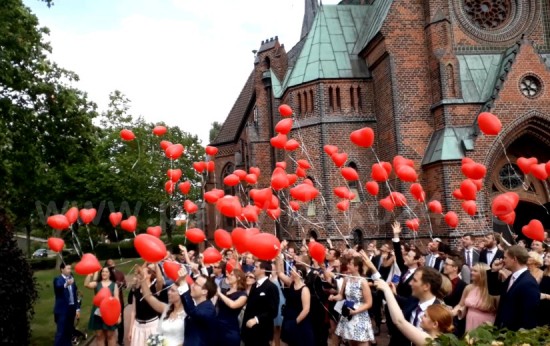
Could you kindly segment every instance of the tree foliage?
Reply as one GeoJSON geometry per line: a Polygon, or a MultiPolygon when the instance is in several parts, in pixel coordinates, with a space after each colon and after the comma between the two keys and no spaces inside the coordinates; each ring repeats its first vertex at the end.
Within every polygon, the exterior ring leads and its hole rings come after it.
{"type": "Polygon", "coordinates": [[[2,312],[0,315],[0,344],[5,345],[28,345],[30,340],[30,323],[34,314],[33,305],[37,298],[36,283],[29,265],[25,258],[23,253],[16,243],[14,236],[12,227],[5,210],[0,207],[0,293],[4,302],[2,312]]]}
{"type": "Polygon", "coordinates": [[[215,121],[211,124],[211,128],[209,132],[209,142],[211,143],[214,141],[221,129],[222,125],[220,122],[215,121]]]}

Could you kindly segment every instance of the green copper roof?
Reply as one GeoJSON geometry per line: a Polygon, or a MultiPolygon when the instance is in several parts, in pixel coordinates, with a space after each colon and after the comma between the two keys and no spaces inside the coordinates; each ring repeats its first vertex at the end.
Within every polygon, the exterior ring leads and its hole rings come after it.
{"type": "Polygon", "coordinates": [[[359,54],[359,52],[365,48],[368,44],[381,29],[382,25],[386,18],[392,4],[394,0],[376,0],[373,4],[368,6],[368,12],[366,17],[361,28],[358,40],[355,45],[353,50],[354,54],[359,54]]]}
{"type": "Polygon", "coordinates": [[[461,88],[464,101],[469,102],[486,102],[492,94],[494,89],[496,80],[500,73],[502,56],[501,54],[487,54],[483,55],[458,55],[460,74],[461,88]]]}
{"type": "Polygon", "coordinates": [[[473,143],[471,138],[474,130],[469,126],[467,127],[447,127],[434,132],[431,138],[425,153],[422,163],[422,165],[433,163],[438,161],[459,160],[463,158],[465,150],[473,150],[473,143]]]}
{"type": "Polygon", "coordinates": [[[363,63],[355,57],[350,56],[357,40],[359,32],[370,6],[336,5],[323,5],[316,16],[311,30],[308,35],[296,63],[286,76],[282,89],[319,79],[342,78],[363,78],[368,76],[368,69],[360,67],[363,63]]]}

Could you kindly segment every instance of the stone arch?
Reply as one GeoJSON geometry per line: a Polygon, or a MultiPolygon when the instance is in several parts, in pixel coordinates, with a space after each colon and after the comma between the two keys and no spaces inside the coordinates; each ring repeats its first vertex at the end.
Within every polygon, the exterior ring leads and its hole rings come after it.
{"type": "MultiPolygon", "coordinates": [[[[502,192],[512,191],[517,193],[520,197],[520,203],[527,205],[537,205],[544,209],[543,206],[550,210],[550,197],[549,180],[541,181],[530,175],[524,175],[515,164],[519,157],[537,157],[540,163],[550,161],[550,117],[536,111],[530,111],[517,118],[504,128],[491,144],[484,162],[487,169],[486,181],[485,185],[487,198],[485,202],[486,210],[490,210],[491,200],[502,192]],[[502,178],[509,174],[517,183],[507,185],[502,178]]],[[[529,208],[517,208],[516,222],[513,226],[516,233],[521,234],[521,227],[525,216],[517,213],[525,213],[529,208]]],[[[504,229],[497,219],[493,219],[493,226],[495,230],[504,229]]]]}
{"type": "Polygon", "coordinates": [[[363,232],[361,228],[355,228],[352,232],[352,245],[362,245],[364,240],[364,236],[363,232]]]}

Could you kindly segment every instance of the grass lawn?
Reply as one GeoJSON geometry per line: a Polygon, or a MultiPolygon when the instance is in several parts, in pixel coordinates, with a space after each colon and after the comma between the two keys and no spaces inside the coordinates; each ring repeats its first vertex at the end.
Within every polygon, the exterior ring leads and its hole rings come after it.
{"type": "MultiPolygon", "coordinates": [[[[50,270],[35,271],[35,275],[38,285],[38,299],[35,305],[35,313],[34,318],[31,324],[32,333],[31,340],[31,345],[36,346],[49,345],[53,344],[56,329],[56,325],[54,321],[53,310],[55,299],[53,289],[53,278],[61,273],[58,269],[52,269],[50,270]]],[[[84,287],[84,282],[85,276],[74,273],[74,263],[73,266],[73,274],[75,278],[78,289],[83,294],[83,298],[81,310],[81,319],[76,329],[84,331],[87,327],[90,314],[93,296],[93,291],[84,287]]],[[[118,265],[121,261],[116,260],[118,270],[122,271],[126,275],[130,272],[135,263],[142,263],[142,259],[122,259],[123,265],[118,265]]],[[[100,261],[101,265],[104,262],[100,261]]]]}

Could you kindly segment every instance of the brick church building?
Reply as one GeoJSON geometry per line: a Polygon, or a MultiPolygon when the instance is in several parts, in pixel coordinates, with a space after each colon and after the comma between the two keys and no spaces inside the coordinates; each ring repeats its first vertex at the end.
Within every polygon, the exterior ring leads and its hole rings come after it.
{"type": "MultiPolygon", "coordinates": [[[[256,53],[251,72],[212,145],[219,148],[215,174],[209,177],[207,189],[220,188],[245,198],[246,191],[253,187],[245,184],[237,189],[223,186],[223,178],[237,169],[247,170],[254,165],[262,171],[257,187],[268,187],[275,162],[286,161],[288,174],[296,171],[296,159],[307,159],[313,167],[306,173],[323,195],[292,213],[288,207],[288,192],[280,194],[282,214],[276,223],[262,213],[257,226],[267,232],[276,232],[279,237],[298,241],[305,237],[348,239],[358,242],[369,239],[387,239],[394,219],[402,221],[415,217],[420,218],[420,229],[416,235],[404,230],[404,237],[428,237],[432,233],[444,238],[455,238],[467,231],[481,234],[493,229],[509,233],[508,227],[491,216],[491,200],[499,193],[513,190],[521,196],[513,231],[521,235],[521,227],[535,217],[550,227],[550,217],[545,208],[550,199],[548,183],[522,173],[516,164],[518,157],[537,157],[540,163],[550,161],[550,90],[546,88],[550,82],[550,0],[348,0],[336,5],[322,5],[316,0],[306,0],[301,40],[289,50],[275,37],[262,41],[256,53]],[[442,215],[428,214],[426,207],[414,201],[409,192],[409,183],[401,182],[393,173],[388,183],[392,190],[403,192],[409,201],[409,208],[396,208],[394,215],[379,207],[378,200],[388,194],[388,187],[381,183],[379,195],[374,197],[365,192],[364,183],[370,179],[372,165],[376,162],[375,153],[381,161],[391,162],[394,156],[400,155],[413,160],[428,201],[434,199],[441,201],[443,212],[455,211],[461,221],[454,231],[442,220],[442,215]],[[488,168],[482,189],[477,195],[477,214],[472,217],[461,210],[461,202],[451,195],[464,178],[461,172],[461,159],[468,156],[488,168]],[[348,153],[346,165],[356,169],[361,179],[348,185],[357,194],[346,214],[335,207],[341,199],[333,194],[333,188],[347,185],[338,169],[323,149],[326,144],[336,145],[341,153],[348,153]],[[294,109],[294,126],[288,137],[299,141],[302,147],[292,152],[273,148],[269,139],[276,135],[275,126],[281,118],[277,107],[284,102],[294,109]],[[490,137],[481,133],[477,125],[477,115],[487,110],[498,116],[504,126],[499,135],[490,137]],[[351,131],[369,126],[376,133],[372,150],[355,146],[348,137],[351,131]]],[[[210,238],[216,228],[233,229],[236,220],[221,217],[212,205],[208,205],[206,230],[210,238]]]]}

